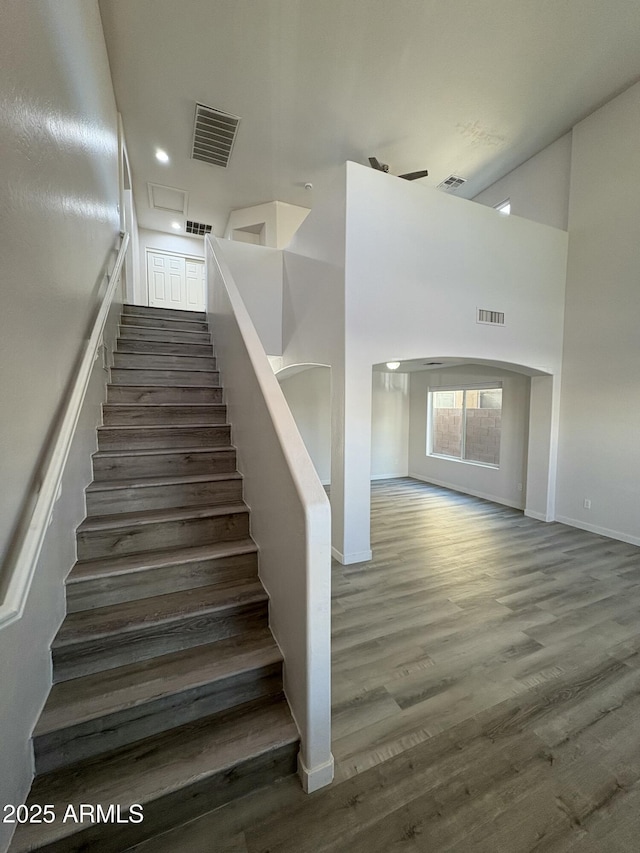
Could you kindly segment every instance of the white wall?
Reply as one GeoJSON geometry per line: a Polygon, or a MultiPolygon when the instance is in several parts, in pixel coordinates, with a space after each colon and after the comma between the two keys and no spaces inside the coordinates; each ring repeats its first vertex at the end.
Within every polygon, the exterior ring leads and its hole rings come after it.
{"type": "Polygon", "coordinates": [[[224,235],[226,239],[258,244],[268,247],[281,249],[288,245],[298,228],[309,213],[309,209],[276,200],[246,208],[237,209],[230,212],[224,235]],[[259,235],[251,231],[242,233],[242,229],[261,227],[259,235]]]}
{"type": "Polygon", "coordinates": [[[320,480],[325,485],[330,484],[331,472],[331,370],[326,367],[311,367],[292,374],[278,378],[281,388],[320,480]]]}
{"type": "Polygon", "coordinates": [[[204,245],[203,238],[177,234],[172,234],[146,229],[138,228],[138,254],[140,267],[140,290],[136,297],[136,304],[143,305],[148,305],[147,265],[147,249],[154,249],[204,259],[204,245]]]}
{"type": "Polygon", "coordinates": [[[282,252],[276,249],[227,240],[219,241],[219,250],[227,263],[263,345],[267,353],[272,356],[282,355],[282,320],[283,264],[282,252]]]}
{"type": "Polygon", "coordinates": [[[569,218],[570,248],[568,268],[556,518],[565,522],[640,544],[640,444],[637,439],[640,420],[640,352],[638,327],[640,315],[640,146],[640,84],[637,84],[574,127],[569,218]],[[583,507],[584,499],[591,499],[591,511],[583,507]]]}
{"type": "Polygon", "coordinates": [[[530,378],[513,372],[472,365],[410,373],[411,401],[409,444],[409,476],[518,508],[523,508],[526,489],[530,378]],[[427,392],[440,386],[484,383],[500,381],[503,387],[500,462],[498,469],[426,455],[427,392]]]}
{"type": "Polygon", "coordinates": [[[494,207],[508,198],[511,202],[511,214],[564,230],[568,228],[569,189],[571,162],[572,134],[568,133],[512,171],[478,195],[472,200],[487,206],[494,207]]]}
{"type": "MultiPolygon", "coordinates": [[[[309,363],[324,364],[331,367],[332,398],[331,407],[332,488],[331,493],[332,535],[334,543],[343,541],[345,520],[344,505],[345,499],[342,472],[344,453],[344,402],[345,302],[346,170],[343,166],[334,182],[316,194],[316,203],[284,252],[283,265],[283,365],[309,363]]],[[[366,413],[368,424],[370,430],[370,412],[366,413]]],[[[370,371],[366,380],[371,384],[370,371]]]]}
{"type": "MultiPolygon", "coordinates": [[[[567,233],[518,217],[505,217],[488,208],[348,162],[342,189],[338,184],[312,210],[285,253],[284,314],[284,363],[322,362],[332,366],[332,511],[334,556],[347,563],[369,559],[369,485],[371,469],[372,399],[371,366],[395,359],[454,357],[516,365],[533,374],[559,374],[561,363],[567,233]],[[476,308],[505,311],[506,325],[500,328],[476,324],[476,308]]],[[[533,512],[547,515],[552,497],[550,487],[531,494],[533,512]]],[[[547,472],[552,462],[556,439],[554,435],[546,459],[535,460],[547,472]]],[[[558,412],[555,398],[548,407],[545,399],[545,411],[558,412]]],[[[550,431],[558,419],[549,418],[550,431]]]]}
{"type": "Polygon", "coordinates": [[[406,476],[408,472],[409,458],[408,454],[409,442],[409,375],[400,373],[372,371],[372,402],[371,449],[371,479],[381,479],[406,476]]]}
{"type": "MultiPolygon", "coordinates": [[[[9,546],[18,521],[31,505],[41,457],[95,313],[107,266],[112,266],[119,227],[117,115],[97,3],[92,0],[67,0],[59,3],[10,3],[3,6],[0,42],[3,70],[0,80],[3,119],[0,125],[0,178],[4,189],[0,217],[0,248],[3,302],[0,314],[0,403],[4,416],[0,424],[1,493],[0,498],[0,545],[5,570],[11,564],[9,546]]],[[[73,563],[75,530],[90,462],[72,459],[55,515],[66,522],[59,528],[55,522],[23,618],[0,633],[0,765],[11,770],[0,775],[0,803],[20,803],[28,791],[32,769],[28,739],[51,680],[49,644],[64,613],[62,579],[73,563]]],[[[11,826],[0,824],[0,849],[4,849],[11,826]]],[[[91,426],[95,407],[82,422],[91,426]]]]}
{"type": "Polygon", "coordinates": [[[269,616],[271,629],[284,655],[284,689],[301,735],[299,767],[304,786],[309,792],[329,783],[333,777],[333,758],[331,754],[330,612],[331,587],[330,542],[330,514],[329,503],[223,256],[213,257],[224,241],[214,240],[206,243],[208,251],[207,265],[209,315],[238,457],[238,467],[244,476],[244,497],[251,510],[251,532],[260,550],[260,576],[270,597],[269,616]]]}

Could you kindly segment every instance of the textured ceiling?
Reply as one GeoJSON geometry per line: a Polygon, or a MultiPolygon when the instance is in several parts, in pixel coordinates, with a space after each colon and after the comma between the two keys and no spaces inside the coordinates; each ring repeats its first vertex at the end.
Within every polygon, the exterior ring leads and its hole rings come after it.
{"type": "Polygon", "coordinates": [[[471,197],[567,131],[589,113],[640,77],[640,5],[637,0],[435,0],[100,0],[118,107],[123,117],[140,226],[171,231],[172,215],[149,207],[147,181],[188,191],[188,218],[213,224],[215,233],[222,234],[230,210],[276,199],[310,207],[315,193],[304,189],[305,181],[320,186],[345,159],[365,163],[374,154],[395,173],[429,168],[424,184],[434,186],[454,172],[470,179],[457,194],[471,197]],[[195,102],[232,113],[242,119],[229,166],[225,169],[190,159],[195,102]],[[155,147],[166,149],[172,159],[164,166],[154,159],[155,147]]]}

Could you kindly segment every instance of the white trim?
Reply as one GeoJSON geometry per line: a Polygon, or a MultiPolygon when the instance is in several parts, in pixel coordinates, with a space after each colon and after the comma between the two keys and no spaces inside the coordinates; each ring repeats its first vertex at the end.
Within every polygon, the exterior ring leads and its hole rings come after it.
{"type": "MultiPolygon", "coordinates": [[[[157,249],[147,245],[145,248],[146,253],[153,252],[153,253],[184,258],[188,260],[197,261],[205,263],[205,257],[203,256],[194,255],[176,251],[172,251],[164,249],[157,249]]],[[[178,234],[176,231],[176,234],[171,236],[185,237],[184,236],[190,237],[191,235],[178,234]]]]}
{"type": "Polygon", "coordinates": [[[348,565],[356,563],[371,561],[373,555],[371,550],[356,552],[346,555],[345,555],[333,546],[331,548],[332,556],[339,562],[344,565],[348,565]]]}
{"type": "Polygon", "coordinates": [[[323,764],[311,769],[306,767],[302,758],[302,754],[298,752],[298,772],[303,788],[306,793],[311,793],[330,784],[333,780],[334,776],[334,759],[333,754],[330,754],[330,759],[323,764]]]}
{"type": "Polygon", "coordinates": [[[370,479],[372,482],[377,480],[381,480],[403,478],[409,476],[405,470],[404,472],[400,472],[384,474],[372,475],[370,479]]]}
{"type": "Polygon", "coordinates": [[[108,285],[89,339],[85,347],[72,390],[44,472],[28,526],[18,546],[16,556],[9,568],[10,573],[4,599],[0,604],[0,627],[4,627],[20,619],[23,613],[54,506],[59,496],[63,474],[95,361],[98,356],[108,312],[119,280],[130,238],[128,233],[124,233],[114,268],[108,279],[108,285]]]}
{"type": "Polygon", "coordinates": [[[419,481],[446,488],[459,493],[466,494],[516,509],[523,512],[523,507],[522,502],[512,501],[506,498],[466,488],[446,482],[416,474],[410,472],[408,476],[419,481]]]}
{"type": "Polygon", "coordinates": [[[640,546],[640,537],[631,535],[615,530],[568,517],[564,516],[556,516],[556,521],[560,523],[580,529],[599,535],[627,543],[636,546],[640,546]]]}
{"type": "Polygon", "coordinates": [[[534,510],[530,510],[525,508],[524,513],[525,516],[543,522],[550,522],[554,520],[553,518],[549,517],[545,514],[534,510]]]}

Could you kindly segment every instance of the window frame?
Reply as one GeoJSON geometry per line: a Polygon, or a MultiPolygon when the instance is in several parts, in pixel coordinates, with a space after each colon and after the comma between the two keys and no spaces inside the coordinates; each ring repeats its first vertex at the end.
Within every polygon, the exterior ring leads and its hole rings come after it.
{"type": "MultiPolygon", "coordinates": [[[[497,470],[501,467],[499,462],[495,464],[464,458],[466,442],[466,391],[481,391],[500,390],[504,393],[503,381],[496,380],[491,382],[475,383],[461,383],[449,385],[436,385],[427,387],[427,403],[426,408],[427,418],[426,441],[426,456],[445,460],[497,470]],[[463,391],[462,419],[461,442],[461,457],[451,456],[433,451],[434,423],[433,411],[434,407],[434,393],[441,392],[450,392],[463,391]]],[[[502,417],[503,407],[501,399],[500,413],[502,417]]],[[[500,457],[502,448],[500,445],[500,457]]]]}

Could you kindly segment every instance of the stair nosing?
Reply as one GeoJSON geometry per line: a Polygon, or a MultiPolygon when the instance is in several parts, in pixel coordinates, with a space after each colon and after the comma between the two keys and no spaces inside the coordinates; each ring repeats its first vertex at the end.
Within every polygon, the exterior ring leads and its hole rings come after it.
{"type": "Polygon", "coordinates": [[[77,533],[83,533],[108,530],[116,528],[140,527],[147,524],[153,524],[178,520],[202,518],[209,516],[219,516],[227,514],[246,514],[250,511],[245,503],[234,502],[236,503],[201,507],[181,507],[142,511],[135,513],[125,513],[97,516],[87,516],[77,528],[77,533]]]}
{"type": "Polygon", "coordinates": [[[133,480],[94,480],[86,489],[87,494],[105,491],[116,491],[120,489],[151,488],[159,486],[184,485],[196,483],[223,482],[227,480],[243,480],[242,474],[237,471],[219,472],[209,474],[198,474],[172,475],[144,478],[137,478],[133,480]]]}
{"type": "MultiPolygon", "coordinates": [[[[37,779],[34,795],[41,802],[52,802],[63,814],[65,804],[71,802],[129,802],[132,790],[137,791],[137,801],[146,808],[151,804],[227,771],[238,764],[266,755],[270,752],[299,742],[300,737],[284,695],[280,694],[276,701],[258,705],[249,702],[235,717],[228,716],[222,721],[215,717],[184,725],[117,750],[109,766],[93,757],[78,766],[91,768],[93,775],[87,783],[85,773],[82,791],[79,784],[54,785],[53,791],[47,791],[47,783],[60,772],[53,771],[37,779]],[[141,749],[147,758],[146,764],[136,758],[141,749]],[[250,741],[245,734],[245,729],[254,733],[250,741]]],[[[74,835],[78,828],[76,824],[57,821],[45,827],[46,833],[41,841],[46,844],[61,844],[74,835]]],[[[30,846],[22,849],[33,849],[34,835],[42,829],[25,826],[20,840],[30,846]]],[[[62,773],[62,781],[80,779],[73,769],[62,773]]]]}
{"type": "MultiPolygon", "coordinates": [[[[153,629],[197,617],[219,613],[232,613],[254,605],[268,602],[269,597],[259,578],[242,580],[178,591],[126,602],[121,602],[90,610],[69,614],[59,630],[51,645],[52,651],[67,649],[112,637],[123,637],[143,631],[147,628],[153,629]],[[126,625],[119,624],[110,628],[92,626],[89,615],[98,618],[106,612],[122,609],[127,605],[141,605],[182,596],[186,598],[186,593],[203,595],[204,591],[216,588],[230,593],[234,590],[244,591],[245,595],[238,600],[224,600],[214,603],[204,604],[199,599],[192,602],[193,608],[177,612],[155,613],[153,621],[129,621],[126,625]],[[64,632],[64,626],[67,620],[78,621],[79,617],[87,621],[82,630],[77,631],[67,638],[64,632]]],[[[136,619],[133,614],[130,619],[136,619]]]]}
{"type": "Polygon", "coordinates": [[[247,537],[243,539],[225,541],[206,545],[179,548],[170,550],[144,552],[137,554],[112,557],[104,557],[77,561],[66,579],[66,585],[74,585],[120,575],[135,574],[176,565],[187,565],[209,559],[217,559],[248,554],[257,554],[258,548],[253,539],[247,537]],[[121,562],[128,559],[138,564],[133,566],[114,566],[109,564],[121,562]]]}
{"type": "Polygon", "coordinates": [[[133,456],[156,455],[177,454],[181,455],[186,454],[190,455],[195,453],[235,451],[237,449],[232,445],[215,445],[211,446],[191,446],[167,448],[111,449],[113,450],[98,450],[92,454],[92,458],[112,458],[118,456],[133,456]]]}
{"type": "MultiPolygon", "coordinates": [[[[202,407],[222,409],[227,407],[225,403],[201,402],[195,402],[191,403],[187,402],[160,402],[156,403],[146,402],[139,402],[135,401],[129,402],[117,401],[115,402],[106,402],[102,404],[103,406],[124,407],[132,407],[151,408],[174,407],[197,408],[202,407]]],[[[136,386],[121,386],[124,387],[138,387],[136,386]]],[[[184,386],[187,387],[194,387],[192,386],[184,386]]]]}
{"type": "Polygon", "coordinates": [[[184,422],[176,422],[178,423],[166,424],[162,423],[158,424],[154,423],[150,424],[102,424],[96,428],[106,432],[114,430],[144,430],[145,432],[156,429],[160,431],[174,429],[195,429],[193,428],[205,429],[226,428],[231,427],[229,423],[208,424],[184,422]]]}
{"type": "MultiPolygon", "coordinates": [[[[250,649],[238,649],[238,636],[172,652],[161,656],[127,664],[107,671],[94,673],[54,685],[52,691],[63,696],[77,688],[78,682],[102,684],[99,679],[107,675],[109,682],[109,694],[116,694],[128,689],[137,694],[133,700],[125,701],[122,696],[109,708],[86,708],[81,716],[75,711],[76,716],[47,725],[47,705],[43,710],[33,733],[34,739],[60,731],[131,708],[137,708],[167,696],[175,695],[210,684],[220,683],[233,676],[263,669],[283,661],[283,656],[268,627],[246,634],[250,649]],[[233,661],[227,654],[222,666],[214,659],[186,669],[170,680],[165,671],[178,661],[200,658],[203,654],[220,652],[220,645],[227,643],[234,649],[233,661]],[[140,671],[140,681],[133,686],[117,687],[117,680],[140,671]],[[217,664],[220,670],[211,673],[217,664]],[[161,689],[162,684],[167,685],[166,689],[161,689]]],[[[89,696],[74,702],[72,707],[76,708],[84,702],[85,706],[96,696],[89,696]]],[[[96,685],[96,694],[105,696],[104,687],[101,695],[96,685]]],[[[55,715],[50,710],[49,717],[55,715]]]]}
{"type": "MultiPolygon", "coordinates": [[[[147,331],[151,330],[155,331],[172,332],[183,332],[189,334],[200,334],[210,336],[211,332],[207,329],[183,329],[166,327],[162,326],[157,327],[153,326],[139,326],[133,323],[124,323],[119,322],[119,329],[125,328],[126,329],[138,329],[147,331]]],[[[198,321],[180,320],[177,322],[187,322],[203,324],[207,321],[198,321]]],[[[165,318],[165,320],[170,320],[174,318],[165,318]]],[[[126,315],[130,317],[134,315],[126,315]]]]}
{"type": "MultiPolygon", "coordinates": [[[[173,372],[171,371],[180,372],[205,373],[219,373],[219,370],[215,368],[197,368],[177,367],[173,366],[167,367],[157,367],[153,366],[143,367],[133,367],[115,366],[115,365],[110,368],[112,370],[135,370],[173,372]]],[[[168,386],[172,388],[176,386],[168,386]]]]}

